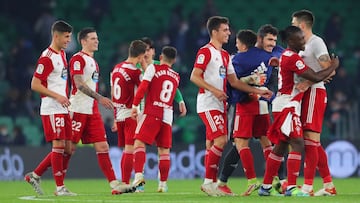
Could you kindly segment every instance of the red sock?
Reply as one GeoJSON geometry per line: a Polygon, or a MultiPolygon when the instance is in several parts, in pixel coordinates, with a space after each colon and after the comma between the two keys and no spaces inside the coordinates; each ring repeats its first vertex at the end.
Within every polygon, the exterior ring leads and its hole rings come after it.
{"type": "Polygon", "coordinates": [[[142,173],[144,168],[145,160],[146,162],[146,157],[145,148],[143,147],[136,147],[134,151],[134,156],[133,165],[135,173],[142,173]]]}
{"type": "Polygon", "coordinates": [[[36,168],[35,167],[34,173],[38,175],[38,176],[42,176],[46,170],[50,167],[51,167],[51,158],[52,152],[49,152],[46,157],[42,160],[36,168]]]}
{"type": "Polygon", "coordinates": [[[70,159],[71,159],[71,155],[66,153],[64,153],[63,156],[63,174],[64,178],[65,178],[67,171],[70,159]]]}
{"type": "Polygon", "coordinates": [[[100,168],[107,179],[109,183],[110,182],[117,179],[116,178],[113,169],[110,159],[108,151],[106,152],[97,152],[98,163],[100,167],[100,168]]]}
{"type": "Polygon", "coordinates": [[[301,163],[301,159],[302,157],[300,152],[294,152],[294,151],[289,153],[287,161],[287,171],[288,181],[288,185],[296,185],[296,181],[299,174],[301,163]]]}
{"type": "Polygon", "coordinates": [[[160,181],[167,181],[170,168],[170,154],[163,154],[159,156],[159,167],[160,177],[160,181]]]}
{"type": "Polygon", "coordinates": [[[121,165],[122,178],[122,182],[129,184],[130,182],[131,174],[133,167],[133,153],[126,152],[124,151],[122,155],[121,163],[120,167],[121,165]]]}
{"type": "Polygon", "coordinates": [[[254,167],[254,163],[253,156],[249,147],[244,147],[239,150],[239,153],[243,168],[245,174],[248,180],[251,179],[256,178],[255,170],[254,167]]]}
{"type": "Polygon", "coordinates": [[[264,147],[263,152],[265,163],[269,155],[272,150],[272,146],[270,145],[265,147],[264,147]]]}
{"type": "Polygon", "coordinates": [[[266,162],[266,166],[265,171],[263,183],[266,184],[272,184],[273,178],[277,174],[281,163],[283,159],[283,157],[277,155],[272,152],[271,151],[266,162]]]}
{"type": "Polygon", "coordinates": [[[305,147],[305,151],[304,170],[304,184],[311,185],[313,185],[315,175],[316,171],[316,167],[319,159],[318,153],[318,149],[319,142],[314,141],[309,139],[305,139],[304,141],[305,147]]]}
{"type": "MultiPolygon", "coordinates": [[[[223,151],[224,150],[214,145],[210,148],[207,159],[207,162],[205,168],[206,172],[205,173],[205,178],[212,179],[213,179],[214,182],[214,178],[215,176],[215,180],[217,176],[219,162],[223,151]]],[[[215,181],[216,183],[216,179],[215,181]]]]}
{"type": "Polygon", "coordinates": [[[326,153],[324,149],[320,144],[318,148],[318,155],[319,157],[317,166],[319,171],[319,173],[323,180],[323,183],[327,183],[332,182],[332,178],[329,170],[328,161],[326,153]]]}
{"type": "Polygon", "coordinates": [[[63,171],[63,157],[64,149],[63,147],[59,147],[57,148],[53,147],[52,150],[51,160],[52,170],[53,175],[55,182],[57,186],[63,186],[64,184],[64,179],[62,171],[63,171]]]}

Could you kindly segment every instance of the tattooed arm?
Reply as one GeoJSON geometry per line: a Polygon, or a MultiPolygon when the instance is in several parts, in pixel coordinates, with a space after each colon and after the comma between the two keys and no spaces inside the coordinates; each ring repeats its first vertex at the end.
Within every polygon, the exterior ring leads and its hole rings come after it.
{"type": "Polygon", "coordinates": [[[113,105],[111,100],[107,98],[92,90],[89,86],[85,84],[82,78],[82,75],[77,74],[73,76],[74,82],[78,90],[79,90],[90,97],[94,98],[96,100],[107,109],[113,109],[113,105]]]}

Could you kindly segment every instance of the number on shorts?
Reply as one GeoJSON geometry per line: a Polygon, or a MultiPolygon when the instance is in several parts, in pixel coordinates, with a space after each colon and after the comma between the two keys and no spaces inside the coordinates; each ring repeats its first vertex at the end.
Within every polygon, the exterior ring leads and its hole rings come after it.
{"type": "Polygon", "coordinates": [[[58,127],[64,127],[65,125],[65,121],[63,117],[56,117],[55,120],[55,126],[58,127]]]}
{"type": "Polygon", "coordinates": [[[78,132],[79,132],[82,125],[82,123],[81,122],[73,121],[72,122],[72,130],[78,132]]]}
{"type": "Polygon", "coordinates": [[[215,122],[216,125],[219,125],[224,123],[224,119],[223,119],[222,115],[215,115],[213,118],[215,122]]]}

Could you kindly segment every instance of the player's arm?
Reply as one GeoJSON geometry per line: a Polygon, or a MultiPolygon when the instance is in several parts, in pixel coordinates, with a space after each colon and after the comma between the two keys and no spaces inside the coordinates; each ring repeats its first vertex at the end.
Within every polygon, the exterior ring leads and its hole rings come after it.
{"type": "Polygon", "coordinates": [[[192,82],[200,88],[206,89],[207,90],[211,92],[217,98],[221,101],[228,99],[226,93],[221,90],[218,89],[209,84],[204,80],[202,76],[203,74],[203,70],[200,68],[194,67],[191,74],[190,79],[192,82]]]}
{"type": "Polygon", "coordinates": [[[73,77],[76,88],[82,92],[90,97],[94,98],[96,100],[107,109],[113,109],[114,106],[113,105],[111,100],[105,97],[94,91],[83,81],[82,76],[81,74],[75,74],[73,77]]]}
{"type": "Polygon", "coordinates": [[[332,73],[333,72],[338,68],[339,64],[339,60],[337,56],[333,56],[331,59],[329,67],[321,70],[322,71],[315,72],[310,68],[309,68],[301,74],[299,75],[302,77],[313,82],[319,82],[324,80],[329,77],[332,73]]]}
{"type": "Polygon", "coordinates": [[[187,112],[187,110],[182,94],[180,90],[178,89],[180,88],[177,88],[174,100],[179,104],[180,117],[181,116],[185,116],[187,112]]]}
{"type": "Polygon", "coordinates": [[[150,82],[146,80],[143,80],[140,84],[138,88],[134,97],[133,103],[132,105],[131,116],[135,121],[139,113],[139,105],[141,101],[146,93],[148,89],[150,82]]]}
{"type": "Polygon", "coordinates": [[[230,84],[232,87],[244,92],[259,94],[261,96],[267,99],[271,98],[272,94],[273,93],[269,90],[260,89],[250,86],[247,84],[238,79],[237,78],[234,72],[233,74],[229,74],[227,75],[227,79],[230,84]]]}
{"type": "Polygon", "coordinates": [[[59,94],[55,92],[50,90],[47,88],[42,84],[40,79],[34,76],[33,77],[31,83],[31,88],[32,90],[37,92],[43,95],[53,98],[62,105],[62,106],[67,107],[70,105],[70,102],[68,98],[59,94]]]}

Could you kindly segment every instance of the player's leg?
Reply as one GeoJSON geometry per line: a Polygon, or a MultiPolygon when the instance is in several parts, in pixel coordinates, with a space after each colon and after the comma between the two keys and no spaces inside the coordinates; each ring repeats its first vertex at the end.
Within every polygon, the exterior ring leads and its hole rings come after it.
{"type": "Polygon", "coordinates": [[[238,152],[236,148],[235,143],[233,143],[233,137],[232,137],[235,119],[236,104],[230,104],[228,108],[227,114],[228,126],[228,138],[232,143],[231,147],[226,154],[224,158],[223,164],[220,171],[218,183],[218,189],[222,191],[223,193],[228,195],[231,196],[235,195],[228,186],[227,183],[228,179],[236,168],[237,168],[240,158],[238,152]]]}
{"type": "Polygon", "coordinates": [[[206,127],[206,135],[207,143],[209,144],[214,143],[210,146],[207,146],[208,154],[205,163],[205,176],[204,181],[201,187],[201,190],[210,196],[218,196],[224,194],[218,189],[217,184],[214,179],[217,175],[220,159],[222,155],[223,149],[227,141],[227,130],[225,124],[225,120],[224,118],[225,114],[218,111],[209,111],[205,112],[199,114],[199,115],[206,127]]]}
{"type": "Polygon", "coordinates": [[[273,187],[272,184],[273,178],[277,173],[281,163],[283,161],[284,153],[286,152],[288,145],[288,143],[283,141],[279,141],[279,143],[274,146],[272,151],[270,153],[266,162],[266,164],[263,182],[258,192],[259,196],[274,196],[279,195],[279,191],[278,193],[273,187]]]}

